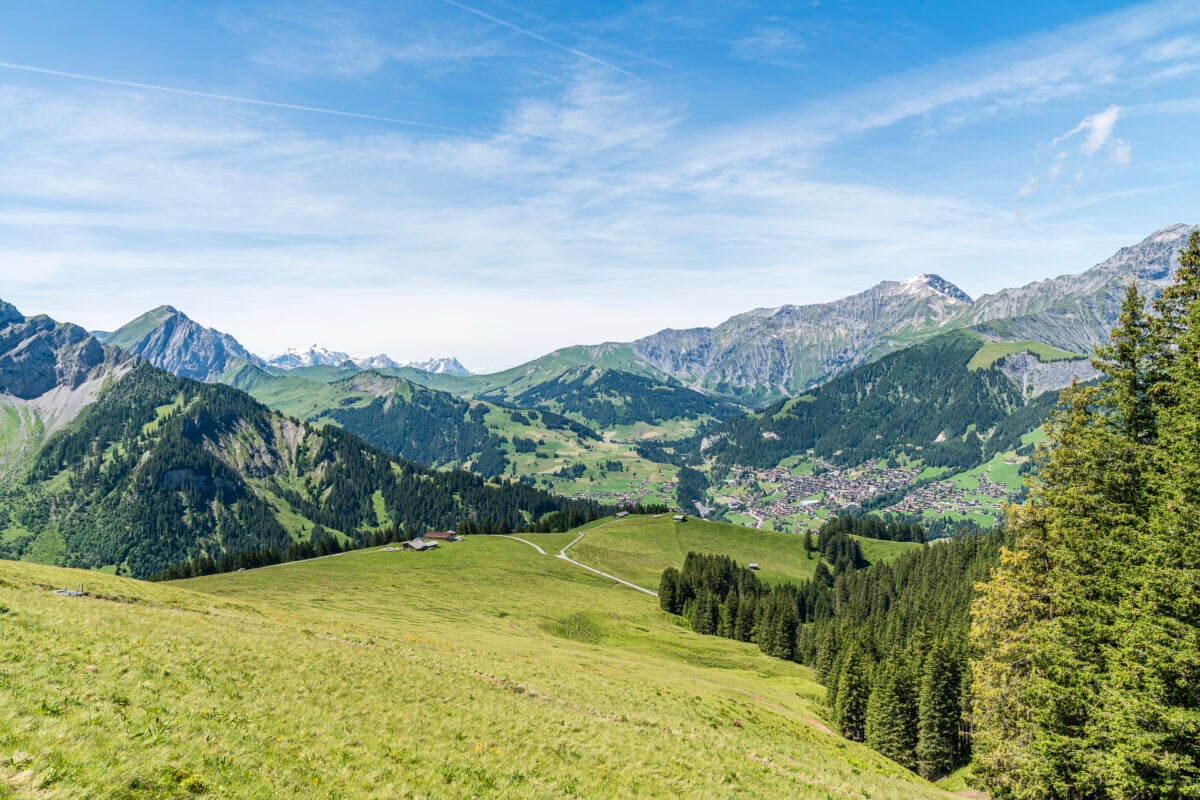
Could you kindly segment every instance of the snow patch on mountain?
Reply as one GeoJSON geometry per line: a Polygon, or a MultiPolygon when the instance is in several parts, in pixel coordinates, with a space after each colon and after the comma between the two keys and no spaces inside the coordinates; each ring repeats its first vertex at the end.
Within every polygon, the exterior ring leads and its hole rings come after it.
{"type": "Polygon", "coordinates": [[[270,358],[267,363],[278,368],[288,370],[316,366],[341,366],[348,361],[362,370],[400,368],[411,368],[437,374],[470,375],[471,373],[453,356],[429,359],[421,361],[397,361],[382,353],[370,356],[354,356],[341,351],[331,350],[314,344],[306,348],[291,348],[284,352],[270,358]]]}

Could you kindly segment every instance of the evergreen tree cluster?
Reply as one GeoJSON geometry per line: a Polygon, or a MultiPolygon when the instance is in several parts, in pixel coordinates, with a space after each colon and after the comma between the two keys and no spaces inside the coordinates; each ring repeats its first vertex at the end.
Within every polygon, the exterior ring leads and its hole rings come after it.
{"type": "Polygon", "coordinates": [[[819,535],[824,536],[840,532],[850,535],[879,540],[890,541],[924,543],[926,534],[925,528],[916,522],[885,520],[873,516],[860,515],[856,516],[837,516],[824,523],[819,530],[819,535]]]}
{"type": "Polygon", "coordinates": [[[676,500],[680,509],[688,513],[698,510],[698,504],[705,503],[708,482],[703,472],[687,466],[680,466],[677,478],[676,500]]]}
{"type": "Polygon", "coordinates": [[[837,726],[846,737],[865,743],[892,759],[930,779],[942,776],[970,753],[967,631],[974,584],[985,578],[997,559],[1003,533],[996,532],[943,541],[902,555],[895,561],[841,574],[832,586],[832,613],[803,632],[801,658],[813,667],[828,693],[828,704],[837,726]]]}
{"type": "Polygon", "coordinates": [[[844,736],[864,743],[931,780],[946,774],[969,755],[971,746],[967,635],[974,584],[985,578],[997,561],[1003,534],[967,535],[906,553],[891,564],[866,565],[855,541],[842,529],[821,533],[818,545],[822,555],[812,580],[768,587],[750,570],[723,556],[689,553],[681,570],[670,568],[663,572],[659,588],[660,606],[669,613],[682,615],[696,632],[756,643],[767,654],[812,665],[827,691],[830,714],[844,736]]]}
{"type": "Polygon", "coordinates": [[[1065,390],[1037,455],[1039,466],[1024,505],[1012,511],[1008,523],[1014,538],[972,609],[971,640],[977,654],[972,665],[977,760],[984,785],[996,798],[1194,798],[1200,796],[1200,233],[1192,233],[1174,280],[1153,303],[1151,315],[1136,286],[1129,288],[1117,324],[1107,344],[1097,350],[1095,363],[1105,374],[1099,385],[1065,390]]]}

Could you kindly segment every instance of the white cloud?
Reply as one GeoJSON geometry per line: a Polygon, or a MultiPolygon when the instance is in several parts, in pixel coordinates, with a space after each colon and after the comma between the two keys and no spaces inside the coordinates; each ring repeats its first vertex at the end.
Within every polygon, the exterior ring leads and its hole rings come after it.
{"type": "Polygon", "coordinates": [[[1084,155],[1093,156],[1108,144],[1117,121],[1124,115],[1124,109],[1116,105],[1112,105],[1103,111],[1086,117],[1074,128],[1058,137],[1050,145],[1056,146],[1079,133],[1085,133],[1085,137],[1079,149],[1084,155]]]}
{"type": "MultiPolygon", "coordinates": [[[[846,143],[915,120],[943,137],[985,120],[1023,118],[1044,106],[1142,80],[1142,46],[1164,35],[1191,6],[1163,4],[1137,15],[1124,12],[1056,34],[1009,43],[817,100],[783,114],[716,127],[694,125],[683,102],[666,90],[595,68],[571,72],[556,91],[524,96],[487,133],[419,135],[381,125],[301,129],[304,120],[270,109],[114,87],[0,92],[0,195],[21,200],[0,206],[0,280],[40,310],[97,327],[109,327],[167,301],[267,352],[314,339],[346,351],[386,351],[398,358],[451,351],[476,369],[499,369],[561,345],[635,337],[665,326],[712,324],[748,307],[833,299],[884,279],[924,272],[943,272],[971,294],[1088,263],[1086,254],[1129,243],[1124,232],[1098,224],[1067,229],[1055,221],[1094,200],[1084,192],[1023,203],[1022,218],[958,193],[975,193],[966,176],[950,190],[919,178],[896,187],[827,166],[846,143]]],[[[1129,164],[1131,146],[1113,135],[1121,106],[1088,117],[1069,134],[1116,164],[1129,164]]],[[[1082,153],[1065,151],[1019,190],[1022,197],[1042,196],[1063,175],[1076,176],[1082,153]]],[[[1000,154],[984,153],[977,161],[995,163],[996,194],[1011,193],[1012,173],[1000,154]]]]}
{"type": "Polygon", "coordinates": [[[1131,162],[1131,146],[1129,142],[1122,140],[1114,140],[1109,157],[1111,162],[1120,166],[1128,166],[1131,162]]]}

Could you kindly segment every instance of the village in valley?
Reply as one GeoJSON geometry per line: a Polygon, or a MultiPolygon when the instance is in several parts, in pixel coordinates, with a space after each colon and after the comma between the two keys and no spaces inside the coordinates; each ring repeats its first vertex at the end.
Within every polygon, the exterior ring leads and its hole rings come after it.
{"type": "MultiPolygon", "coordinates": [[[[810,454],[789,459],[773,469],[734,465],[720,481],[712,480],[704,516],[758,528],[796,532],[816,528],[831,517],[863,508],[934,519],[968,519],[988,527],[1000,519],[1004,505],[1019,498],[1021,487],[1020,464],[1027,459],[999,456],[979,468],[955,475],[938,475],[935,471],[872,460],[849,469],[810,454]],[[876,498],[894,494],[894,501],[882,506],[876,498]]],[[[635,479],[622,486],[574,486],[570,497],[615,505],[664,502],[673,505],[677,482],[635,479]]]]}

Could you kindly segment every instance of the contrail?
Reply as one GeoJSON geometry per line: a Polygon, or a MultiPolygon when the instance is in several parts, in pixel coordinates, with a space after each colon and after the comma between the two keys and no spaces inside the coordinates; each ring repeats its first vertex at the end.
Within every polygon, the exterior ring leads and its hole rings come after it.
{"type": "Polygon", "coordinates": [[[465,129],[432,123],[347,111],[234,96],[195,90],[109,78],[4,62],[0,62],[0,68],[118,86],[184,95],[251,105],[330,115],[470,134],[475,132],[465,129]]]}
{"type": "Polygon", "coordinates": [[[454,0],[440,0],[446,4],[482,18],[548,45],[630,77],[637,78],[635,74],[589,54],[559,43],[527,29],[518,26],[508,21],[454,0]]]}

